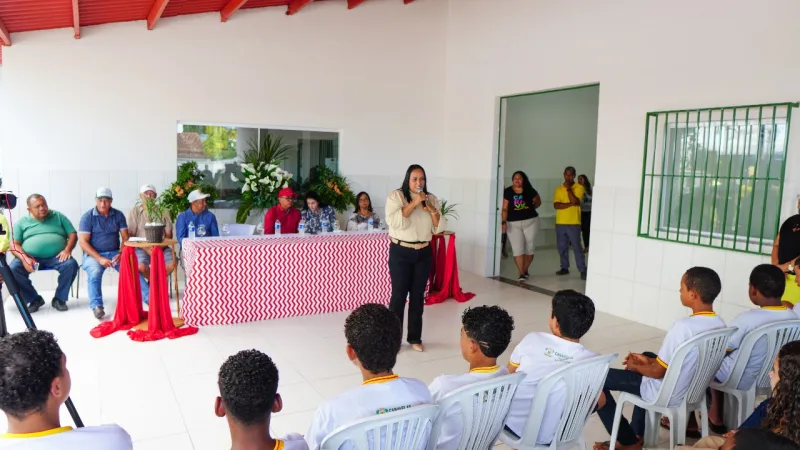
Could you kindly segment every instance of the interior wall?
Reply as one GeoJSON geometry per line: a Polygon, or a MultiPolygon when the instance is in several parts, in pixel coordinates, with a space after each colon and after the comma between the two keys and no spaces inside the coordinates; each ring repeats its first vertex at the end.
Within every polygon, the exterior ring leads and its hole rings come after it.
{"type": "Polygon", "coordinates": [[[595,86],[513,97],[508,99],[504,114],[505,140],[503,148],[503,186],[511,186],[513,172],[521,170],[527,174],[533,186],[539,192],[542,202],[539,212],[542,231],[537,236],[537,246],[550,246],[556,244],[554,229],[555,210],[551,201],[556,188],[563,183],[563,169],[568,166],[574,166],[578,173],[587,175],[590,181],[594,181],[597,132],[599,86],[595,86]]]}
{"type": "MultiPolygon", "coordinates": [[[[771,0],[768,6],[743,0],[675,1],[667,3],[626,0],[599,3],[589,0],[548,1],[544,0],[451,0],[448,26],[446,147],[447,175],[472,179],[478,192],[487,192],[475,202],[484,205],[477,225],[492,230],[497,222],[496,170],[499,97],[591,83],[600,83],[595,186],[592,225],[592,241],[587,292],[600,310],[665,329],[686,312],[677,299],[682,272],[695,264],[714,268],[722,278],[724,287],[715,307],[727,321],[751,305],[747,295],[747,279],[752,268],[769,257],[637,238],[637,228],[646,111],[769,103],[800,100],[800,60],[788,56],[800,53],[799,3],[793,0],[771,0]],[[745,29],[758,29],[758,35],[734,32],[745,29]]],[[[792,134],[783,203],[783,218],[795,213],[800,169],[797,130],[792,134]]],[[[498,255],[499,237],[487,232],[484,244],[476,243],[472,259],[481,261],[488,275],[498,255]]]]}

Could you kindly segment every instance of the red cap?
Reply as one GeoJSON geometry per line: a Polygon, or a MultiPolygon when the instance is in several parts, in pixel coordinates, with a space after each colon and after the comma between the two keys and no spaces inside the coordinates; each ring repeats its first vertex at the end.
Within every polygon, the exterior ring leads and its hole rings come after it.
{"type": "Polygon", "coordinates": [[[289,197],[294,198],[297,196],[295,192],[289,187],[288,187],[281,189],[278,194],[278,197],[289,197]]]}

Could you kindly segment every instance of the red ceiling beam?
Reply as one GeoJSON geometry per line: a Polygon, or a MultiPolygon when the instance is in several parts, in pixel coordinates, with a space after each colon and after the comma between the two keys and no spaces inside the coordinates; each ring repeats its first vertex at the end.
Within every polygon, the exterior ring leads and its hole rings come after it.
{"type": "Polygon", "coordinates": [[[348,9],[353,9],[361,4],[367,0],[348,0],[348,9]]]}
{"type": "Polygon", "coordinates": [[[222,22],[227,22],[231,15],[241,8],[245,4],[247,0],[231,0],[220,12],[222,22]]]}
{"type": "Polygon", "coordinates": [[[73,16],[74,39],[80,39],[81,35],[80,34],[80,28],[79,7],[78,0],[72,0],[73,16]]]}
{"type": "Polygon", "coordinates": [[[288,6],[286,15],[293,15],[301,10],[306,6],[314,0],[291,0],[288,6]]]}
{"type": "Polygon", "coordinates": [[[147,18],[147,26],[148,30],[153,30],[156,24],[161,17],[166,7],[170,0],[155,0],[152,8],[147,18]]]}
{"type": "Polygon", "coordinates": [[[11,44],[10,35],[3,23],[1,19],[0,22],[0,45],[10,46],[11,44]]]}

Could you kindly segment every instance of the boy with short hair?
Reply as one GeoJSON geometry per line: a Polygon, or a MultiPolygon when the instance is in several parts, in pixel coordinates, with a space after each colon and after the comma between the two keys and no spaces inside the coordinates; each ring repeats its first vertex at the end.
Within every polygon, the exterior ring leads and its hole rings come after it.
{"type": "Polygon", "coordinates": [[[52,334],[42,330],[31,330],[9,335],[0,339],[0,409],[7,415],[8,433],[0,435],[0,449],[34,450],[57,449],[64,450],[81,449],[128,450],[133,449],[131,439],[127,432],[117,425],[106,425],[73,429],[69,426],[61,427],[58,409],[68,398],[71,386],[70,374],[66,367],[66,358],[52,334]]]}
{"type": "Polygon", "coordinates": [[[420,380],[400,377],[392,372],[402,341],[402,326],[397,316],[385,306],[377,304],[365,304],[355,309],[345,321],[346,353],[349,359],[360,369],[363,379],[362,385],[352,389],[323,403],[317,410],[305,438],[310,449],[317,450],[325,437],[339,427],[370,416],[402,410],[414,406],[432,403],[431,395],[426,385],[420,380]]]}
{"type": "MultiPolygon", "coordinates": [[[[786,277],[782,270],[776,266],[769,264],[760,264],[753,269],[750,276],[748,293],[751,302],[760,308],[746,311],[738,315],[730,326],[738,327],[737,331],[733,334],[728,344],[728,353],[723,360],[720,368],[715,377],[717,381],[724,383],[729,377],[733,368],[737,352],[745,336],[753,330],[764,325],[781,321],[797,319],[795,313],[781,302],[786,283],[786,277]]],[[[752,385],[767,355],[767,340],[765,336],[755,344],[746,368],[739,385],[739,389],[745,389],[752,385]]],[[[712,399],[709,411],[709,425],[715,433],[722,434],[727,431],[722,423],[723,397],[718,391],[711,389],[712,399]]]]}
{"type": "MultiPolygon", "coordinates": [[[[509,373],[507,369],[498,367],[497,358],[508,348],[514,327],[513,318],[503,309],[497,306],[480,306],[473,308],[468,308],[463,312],[460,344],[462,356],[469,364],[469,372],[465,374],[451,375],[440,375],[429,386],[433,401],[437,402],[453,391],[467,385],[505,375],[509,373]]],[[[457,449],[463,426],[463,421],[460,416],[461,408],[457,404],[450,410],[443,412],[446,416],[436,448],[440,450],[457,449]]]]}
{"type": "MultiPolygon", "coordinates": [[[[580,340],[589,330],[595,318],[595,306],[590,298],[573,290],[563,290],[556,293],[552,300],[549,327],[552,334],[537,332],[529,333],[512,353],[508,368],[509,372],[521,371],[527,375],[517,389],[506,422],[506,428],[518,436],[522,436],[537,388],[542,379],[554,371],[568,364],[593,357],[598,355],[580,344],[580,340]]],[[[550,445],[564,409],[564,384],[560,383],[548,397],[546,409],[537,440],[537,445],[550,445]]]]}
{"type": "Polygon", "coordinates": [[[230,357],[221,366],[218,377],[218,384],[220,393],[215,402],[215,414],[219,417],[226,417],[231,432],[232,450],[264,449],[269,450],[309,450],[300,434],[293,434],[279,440],[271,437],[269,429],[271,414],[282,410],[282,400],[277,391],[279,378],[278,369],[268,355],[256,350],[244,350],[230,357]]]}
{"type": "MultiPolygon", "coordinates": [[[[680,288],[680,300],[683,306],[690,308],[693,312],[691,316],[677,320],[668,331],[657,355],[650,353],[639,354],[629,353],[623,363],[627,370],[609,369],[597,412],[606,429],[610,433],[613,425],[616,403],[610,391],[626,392],[641,396],[646,401],[655,401],[668,367],[677,348],[686,341],[702,333],[725,327],[725,323],[713,310],[713,303],[721,290],[721,280],[713,269],[702,267],[692,267],[682,276],[680,288]]],[[[635,406],[631,423],[621,416],[619,425],[617,450],[638,450],[642,448],[641,438],[644,434],[645,414],[643,409],[635,406]]],[[[688,354],[682,366],[673,395],[669,402],[670,407],[679,405],[688,390],[692,378],[696,370],[697,353],[696,349],[688,354]]],[[[595,444],[594,450],[604,450],[615,447],[614,443],[604,442],[595,444]]]]}

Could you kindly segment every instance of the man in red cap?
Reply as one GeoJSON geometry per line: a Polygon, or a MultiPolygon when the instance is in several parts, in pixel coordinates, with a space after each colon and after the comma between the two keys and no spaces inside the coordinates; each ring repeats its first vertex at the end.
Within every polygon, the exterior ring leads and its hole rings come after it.
{"type": "Polygon", "coordinates": [[[296,198],[296,194],[291,188],[287,187],[280,190],[278,196],[278,204],[269,209],[265,215],[264,224],[264,234],[275,234],[275,221],[279,221],[281,225],[281,234],[294,234],[298,233],[298,225],[301,219],[300,211],[293,207],[294,198],[296,198]]]}

